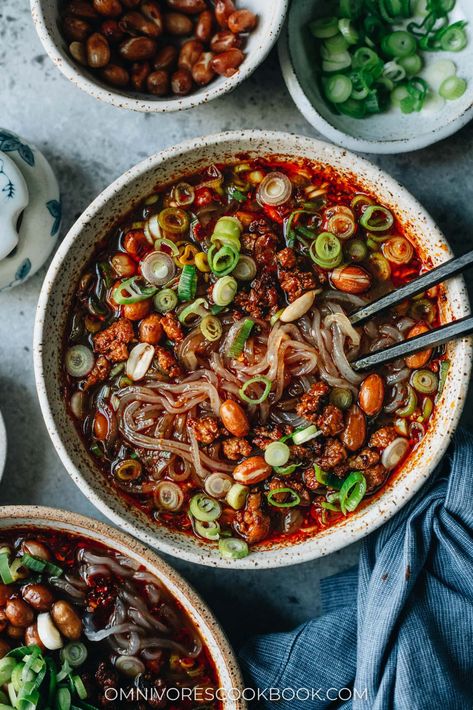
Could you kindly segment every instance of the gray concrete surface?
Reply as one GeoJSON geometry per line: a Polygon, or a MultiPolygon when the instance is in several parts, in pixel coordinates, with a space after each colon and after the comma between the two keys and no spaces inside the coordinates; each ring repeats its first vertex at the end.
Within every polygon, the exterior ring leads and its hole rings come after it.
{"type": "MultiPolygon", "coordinates": [[[[253,77],[231,95],[182,115],[145,115],[126,112],[98,102],[71,85],[52,65],[35,34],[26,0],[0,0],[0,126],[12,129],[28,138],[44,151],[58,174],[64,201],[63,235],[90,201],[124,170],[150,154],[190,137],[236,128],[271,128],[314,136],[315,132],[297,112],[284,86],[275,51],[253,77]]],[[[0,296],[0,406],[5,418],[9,442],[7,466],[0,490],[1,504],[28,503],[53,505],[102,518],[75,486],[60,463],[43,424],[35,391],[31,348],[35,307],[45,270],[21,287],[0,296]]],[[[355,564],[359,550],[356,545],[324,559],[291,568],[254,573],[222,572],[199,567],[174,559],[168,559],[197,588],[216,613],[236,646],[251,633],[273,630],[285,630],[310,618],[319,611],[318,580],[355,564]]],[[[473,123],[454,137],[431,148],[408,155],[372,159],[402,182],[430,211],[459,253],[471,244],[473,217],[473,123]]],[[[471,398],[464,419],[471,426],[473,409],[471,398]]]]}

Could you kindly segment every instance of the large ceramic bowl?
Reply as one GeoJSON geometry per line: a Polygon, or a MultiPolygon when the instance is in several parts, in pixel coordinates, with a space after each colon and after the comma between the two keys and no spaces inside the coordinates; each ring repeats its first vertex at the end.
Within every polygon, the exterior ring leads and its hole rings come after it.
{"type": "Polygon", "coordinates": [[[59,15],[58,8],[62,0],[31,0],[31,8],[33,20],[40,39],[47,53],[58,69],[74,84],[96,98],[119,107],[145,112],[168,112],[186,109],[202,104],[231,91],[252,74],[265,58],[277,40],[285,19],[289,0],[241,0],[237,7],[244,7],[256,13],[259,19],[257,27],[249,36],[245,50],[246,57],[238,72],[230,78],[218,77],[208,85],[184,97],[170,97],[162,98],[119,89],[103,83],[98,75],[92,73],[72,59],[68,51],[68,44],[61,34],[58,24],[59,15]]]}
{"type": "Polygon", "coordinates": [[[197,630],[208,649],[216,668],[219,682],[219,694],[222,700],[223,710],[245,710],[246,704],[241,698],[243,691],[243,681],[234,654],[222,630],[209,609],[183,578],[159,557],[141,544],[122,532],[102,523],[72,512],[40,506],[2,506],[0,510],[0,532],[11,530],[19,527],[45,531],[57,531],[82,536],[105,545],[136,561],[152,574],[158,578],[182,607],[197,630]]]}
{"type": "Polygon", "coordinates": [[[7,447],[7,438],[6,431],[3,419],[1,412],[0,413],[0,481],[2,477],[6,461],[7,447]]]}
{"type": "MultiPolygon", "coordinates": [[[[336,2],[332,0],[294,0],[291,5],[286,24],[279,40],[279,57],[284,78],[288,89],[297,107],[311,125],[323,135],[335,143],[351,150],[380,154],[396,154],[424,148],[455,133],[473,119],[473,45],[471,38],[465,50],[458,52],[425,53],[427,64],[432,64],[441,59],[448,58],[456,63],[459,76],[468,80],[467,92],[458,101],[440,101],[419,113],[406,115],[395,109],[360,120],[340,114],[336,114],[330,109],[320,91],[314,68],[316,64],[315,43],[308,29],[309,22],[315,18],[330,15],[336,2]]],[[[469,0],[457,0],[455,8],[450,14],[451,22],[467,19],[470,29],[473,19],[473,3],[469,0]]]]}
{"type": "MultiPolygon", "coordinates": [[[[304,542],[261,547],[242,560],[230,561],[222,559],[215,548],[196,539],[158,526],[136,509],[131,509],[105,481],[87,452],[68,413],[61,391],[61,353],[66,320],[81,268],[92,255],[96,242],[104,236],[115,221],[129,211],[131,205],[148,195],[159,181],[169,181],[214,162],[236,161],[242,153],[253,157],[265,155],[300,156],[326,164],[356,179],[359,187],[377,195],[382,203],[396,211],[409,235],[424,255],[436,266],[451,256],[448,244],[430,217],[412,196],[396,182],[367,161],[329,144],[289,134],[254,131],[242,131],[211,136],[187,142],[151,157],[129,170],[102,193],[83,213],[60,246],[45,279],[38,306],[34,343],[35,372],[40,402],[48,430],[65,467],[87,497],[105,514],[124,529],[165,552],[199,563],[224,567],[254,568],[282,566],[301,562],[333,552],[364,536],[387,520],[416,492],[430,475],[446,448],[461,412],[469,378],[471,348],[468,340],[449,344],[449,356],[453,362],[442,397],[427,435],[401,471],[384,490],[383,494],[347,520],[304,542]]],[[[446,321],[462,317],[468,312],[468,301],[463,280],[455,278],[446,285],[446,298],[441,301],[441,320],[446,321]]]]}

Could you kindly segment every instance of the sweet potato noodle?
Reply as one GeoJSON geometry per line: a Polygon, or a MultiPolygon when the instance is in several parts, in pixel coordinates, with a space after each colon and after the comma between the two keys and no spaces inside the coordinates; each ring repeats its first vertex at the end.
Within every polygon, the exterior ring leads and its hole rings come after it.
{"type": "Polygon", "coordinates": [[[82,274],[69,323],[64,361],[65,394],[77,426],[97,464],[126,498],[158,522],[214,543],[226,558],[241,558],[255,544],[300,540],[338,522],[362,506],[396,472],[425,433],[449,368],[441,351],[425,351],[361,376],[349,364],[358,356],[425,331],[438,323],[437,288],[354,329],[348,313],[417,276],[426,267],[393,211],[359,188],[355,180],[309,160],[243,159],[234,165],[213,165],[158,189],[109,233],[82,274]]]}
{"type": "Polygon", "coordinates": [[[216,698],[218,676],[210,656],[191,620],[158,578],[135,561],[118,552],[86,539],[61,532],[55,533],[22,528],[0,535],[0,604],[2,619],[0,638],[0,702],[4,708],[56,708],[60,710],[110,708],[125,710],[148,708],[168,708],[189,710],[204,696],[208,707],[217,708],[222,706],[216,698]]]}

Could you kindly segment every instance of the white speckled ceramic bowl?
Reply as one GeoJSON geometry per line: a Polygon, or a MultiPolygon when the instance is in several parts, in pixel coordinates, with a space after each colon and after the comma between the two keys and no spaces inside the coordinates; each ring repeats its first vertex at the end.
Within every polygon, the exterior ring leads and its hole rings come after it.
{"type": "Polygon", "coordinates": [[[457,0],[456,7],[450,15],[452,22],[466,18],[469,24],[469,43],[466,49],[457,53],[429,53],[427,63],[433,63],[441,58],[451,59],[456,63],[459,76],[468,80],[468,88],[462,99],[446,102],[437,110],[425,110],[407,116],[397,109],[360,120],[333,113],[320,93],[315,70],[315,41],[311,36],[307,26],[312,19],[332,14],[335,0],[294,0],[291,5],[286,23],[279,41],[279,58],[286,85],[297,107],[311,125],[323,135],[335,143],[352,150],[370,153],[385,154],[413,151],[424,148],[457,132],[473,118],[473,39],[471,33],[473,21],[473,3],[469,0],[457,0]]]}
{"type": "MultiPolygon", "coordinates": [[[[67,411],[61,388],[61,353],[66,320],[82,265],[92,256],[96,244],[109,230],[112,224],[128,212],[133,205],[149,194],[160,181],[168,182],[214,162],[237,161],[243,152],[251,157],[269,155],[305,157],[324,164],[355,178],[360,188],[377,195],[382,203],[395,210],[412,240],[434,266],[452,256],[448,244],[428,214],[406,190],[376,167],[363,159],[331,145],[311,139],[288,134],[257,131],[241,131],[206,137],[187,142],[150,157],[129,170],[98,196],[77,221],[59,247],[44,282],[38,305],[34,341],[35,373],[40,402],[48,430],[65,467],[87,497],[120,527],[167,553],[202,564],[250,569],[295,564],[333,552],[364,536],[387,520],[416,492],[430,475],[444,452],[459,418],[466,393],[471,364],[470,340],[449,344],[449,356],[452,362],[445,389],[427,435],[401,471],[385,488],[382,495],[347,520],[308,540],[295,544],[262,545],[243,560],[229,561],[221,558],[216,548],[193,537],[172,531],[153,523],[135,508],[131,509],[98,472],[67,411]]],[[[469,312],[468,300],[463,280],[457,278],[447,283],[442,304],[442,321],[460,318],[469,312]]]]}
{"type": "Polygon", "coordinates": [[[169,112],[187,109],[209,101],[230,92],[253,73],[265,58],[277,40],[285,19],[289,0],[245,0],[236,4],[240,8],[244,7],[256,13],[259,19],[257,28],[249,36],[245,50],[246,57],[236,74],[229,78],[218,77],[208,85],[199,89],[188,96],[162,98],[119,89],[103,83],[98,75],[91,72],[73,60],[68,51],[67,41],[62,37],[58,24],[58,7],[61,0],[31,0],[31,8],[33,20],[40,39],[47,53],[59,70],[74,84],[94,97],[118,107],[145,112],[169,112]]]}
{"type": "Polygon", "coordinates": [[[223,710],[245,710],[246,704],[241,698],[243,687],[243,682],[235,656],[223,631],[210,610],[191,586],[173,569],[158,556],[131,537],[112,527],[78,514],[53,508],[37,506],[1,506],[0,511],[0,531],[7,531],[25,527],[34,530],[63,532],[84,537],[105,545],[136,561],[159,579],[184,610],[198,631],[208,649],[217,671],[223,710]]]}
{"type": "Polygon", "coordinates": [[[2,477],[6,461],[7,449],[7,440],[6,431],[3,419],[1,412],[0,413],[0,481],[2,477]]]}

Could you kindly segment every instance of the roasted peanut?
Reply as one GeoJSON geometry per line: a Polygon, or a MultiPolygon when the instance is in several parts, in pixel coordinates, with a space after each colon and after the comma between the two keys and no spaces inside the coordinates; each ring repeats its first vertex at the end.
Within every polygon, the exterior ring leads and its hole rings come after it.
{"type": "Polygon", "coordinates": [[[0,583],[0,607],[4,607],[6,604],[12,592],[11,588],[9,585],[3,584],[0,583]]]}
{"type": "Polygon", "coordinates": [[[212,38],[210,43],[210,47],[213,52],[219,53],[224,52],[230,49],[235,48],[239,48],[241,45],[241,41],[239,37],[228,30],[226,31],[221,31],[215,34],[212,38]]]}
{"type": "Polygon", "coordinates": [[[347,293],[356,294],[360,294],[366,292],[371,287],[372,279],[371,275],[361,266],[353,265],[339,266],[331,273],[330,277],[332,284],[336,289],[347,293]]]}
{"type": "Polygon", "coordinates": [[[24,600],[17,598],[9,599],[5,608],[5,614],[10,624],[16,627],[25,627],[30,625],[34,619],[34,614],[32,609],[24,600]]]}
{"type": "Polygon", "coordinates": [[[197,14],[207,9],[207,5],[205,0],[166,0],[167,4],[170,8],[179,12],[190,14],[197,14]]]}
{"type": "Polygon", "coordinates": [[[351,451],[357,451],[363,444],[366,437],[366,419],[364,414],[358,406],[354,403],[348,411],[346,422],[346,426],[341,436],[343,444],[351,451]]]}
{"type": "Polygon", "coordinates": [[[24,642],[26,646],[35,645],[39,646],[44,652],[45,647],[40,638],[38,632],[36,624],[32,624],[26,628],[24,638],[24,642]]]}
{"type": "MultiPolygon", "coordinates": [[[[180,50],[178,60],[178,65],[179,69],[184,69],[190,72],[204,50],[204,47],[202,43],[192,39],[183,43],[180,50]]],[[[191,78],[191,84],[192,82],[192,76],[191,78]]]]}
{"type": "Polygon", "coordinates": [[[90,67],[95,68],[101,68],[107,65],[110,60],[110,48],[107,39],[99,33],[93,33],[87,40],[87,61],[90,67]]]}
{"type": "Polygon", "coordinates": [[[104,21],[101,25],[101,34],[103,34],[110,43],[114,44],[119,42],[123,39],[125,35],[119,24],[116,20],[110,19],[104,21]]]}
{"type": "Polygon", "coordinates": [[[93,0],[93,5],[95,9],[99,14],[110,17],[116,17],[122,13],[122,6],[119,0],[93,0]]]}
{"type": "Polygon", "coordinates": [[[164,15],[164,26],[167,33],[176,36],[183,36],[190,35],[193,30],[193,22],[188,16],[181,13],[169,12],[164,15]]]}
{"type": "Polygon", "coordinates": [[[163,333],[163,329],[161,323],[161,318],[157,313],[153,313],[140,322],[139,329],[139,341],[155,345],[161,340],[163,333]]]}
{"type": "Polygon", "coordinates": [[[140,10],[143,15],[150,21],[154,23],[158,31],[158,33],[160,36],[163,32],[164,27],[162,14],[160,8],[157,3],[152,0],[148,0],[142,4],[140,10]]]}
{"type": "Polygon", "coordinates": [[[237,10],[232,0],[216,0],[214,7],[215,16],[218,23],[222,28],[228,28],[228,18],[237,10]]]}
{"type": "Polygon", "coordinates": [[[9,624],[6,629],[6,632],[9,637],[15,640],[18,640],[22,638],[24,634],[24,628],[19,626],[16,626],[9,624]]]}
{"type": "Polygon", "coordinates": [[[62,25],[65,36],[70,40],[79,41],[84,41],[92,31],[92,28],[88,22],[83,19],[69,16],[65,16],[62,21],[62,25]]]}
{"type": "Polygon", "coordinates": [[[242,407],[235,401],[228,399],[221,404],[219,413],[223,424],[230,433],[237,437],[244,437],[249,433],[250,427],[247,417],[242,407]]]}
{"type": "Polygon", "coordinates": [[[128,85],[130,79],[129,74],[126,69],[118,65],[114,64],[109,64],[103,68],[101,74],[104,79],[111,84],[115,86],[124,87],[128,85]]]}
{"type": "Polygon", "coordinates": [[[85,66],[88,64],[87,59],[87,54],[85,45],[81,42],[75,41],[69,45],[69,50],[72,57],[81,64],[85,66]]]}
{"type": "Polygon", "coordinates": [[[98,15],[94,8],[90,3],[85,0],[70,0],[66,5],[65,10],[66,14],[87,19],[96,19],[98,15]]]}
{"type": "Polygon", "coordinates": [[[374,416],[380,411],[383,405],[385,390],[383,378],[379,375],[375,373],[368,376],[362,383],[360,387],[358,401],[360,407],[367,416],[374,416]]]}
{"type": "Polygon", "coordinates": [[[4,631],[7,626],[8,622],[6,615],[3,609],[1,610],[0,611],[0,634],[4,631]]]}
{"type": "Polygon", "coordinates": [[[55,602],[51,610],[51,616],[56,626],[64,637],[71,640],[77,640],[81,637],[82,631],[82,623],[80,618],[70,603],[61,599],[60,601],[55,602]]]}
{"type": "Polygon", "coordinates": [[[123,315],[130,320],[135,321],[140,320],[146,316],[147,316],[151,309],[151,301],[152,300],[148,299],[135,303],[123,305],[123,315]]]}
{"type": "Polygon", "coordinates": [[[266,462],[262,456],[254,456],[249,458],[237,465],[233,472],[233,477],[235,481],[246,485],[250,485],[258,483],[268,478],[272,472],[272,468],[266,462]]]}
{"type": "Polygon", "coordinates": [[[172,45],[167,45],[160,50],[159,50],[155,57],[153,61],[153,66],[155,70],[164,69],[170,69],[176,62],[178,55],[178,51],[176,47],[172,45]]]}
{"type": "Polygon", "coordinates": [[[156,41],[148,37],[133,37],[121,43],[119,50],[120,53],[123,58],[129,61],[141,61],[149,59],[156,53],[156,41]]]}
{"type": "Polygon", "coordinates": [[[117,252],[111,259],[111,264],[114,270],[119,277],[128,278],[134,275],[137,269],[136,264],[133,260],[129,255],[122,252],[117,252]]]}
{"type": "Polygon", "coordinates": [[[158,70],[153,72],[148,76],[146,84],[149,92],[155,95],[160,96],[165,96],[169,91],[169,75],[167,71],[163,70],[158,70]]]}
{"type": "Polygon", "coordinates": [[[213,14],[208,10],[206,10],[200,14],[196,23],[194,32],[195,38],[199,41],[204,43],[208,43],[210,39],[212,34],[213,22],[213,14]]]}
{"type": "Polygon", "coordinates": [[[11,650],[10,646],[6,640],[2,639],[0,639],[0,658],[2,658],[11,650]]]}
{"type": "MultiPolygon", "coordinates": [[[[407,366],[412,369],[420,368],[425,366],[429,360],[432,354],[432,349],[427,349],[409,356],[404,359],[407,366]]],[[[419,322],[410,329],[407,334],[407,338],[411,338],[420,335],[429,331],[429,327],[423,322],[419,322]]]]}
{"type": "Polygon", "coordinates": [[[237,71],[245,56],[240,49],[234,48],[216,55],[212,60],[212,69],[218,74],[227,77],[227,78],[233,76],[237,71]]]}
{"type": "Polygon", "coordinates": [[[130,75],[131,85],[138,91],[143,91],[146,83],[146,80],[149,75],[151,71],[150,67],[149,62],[136,62],[132,64],[130,75]]]}
{"type": "Polygon", "coordinates": [[[257,21],[256,15],[251,11],[242,9],[234,12],[227,18],[228,26],[232,33],[237,33],[250,32],[256,27],[257,21]]]}
{"type": "Polygon", "coordinates": [[[159,36],[161,33],[157,25],[153,21],[149,20],[142,14],[136,11],[132,11],[125,14],[119,22],[119,27],[128,34],[136,36],[144,35],[155,38],[159,36]]]}
{"type": "Polygon", "coordinates": [[[190,93],[192,89],[193,83],[192,76],[189,70],[185,69],[179,69],[171,75],[171,87],[172,93],[178,96],[184,96],[190,93]]]}
{"type": "Polygon", "coordinates": [[[214,77],[215,73],[212,67],[213,52],[204,52],[192,68],[192,76],[194,81],[201,86],[207,85],[214,77]]]}
{"type": "Polygon", "coordinates": [[[42,584],[30,584],[24,587],[23,587],[21,591],[23,599],[34,609],[41,612],[49,610],[54,602],[54,597],[49,588],[42,584]]]}
{"type": "Polygon", "coordinates": [[[93,427],[95,437],[100,441],[104,441],[107,437],[109,429],[109,424],[107,419],[103,413],[99,412],[95,415],[93,427]]]}
{"type": "Polygon", "coordinates": [[[47,546],[43,543],[36,540],[24,540],[21,547],[22,552],[38,558],[45,561],[51,561],[52,557],[51,553],[47,546]]]}

